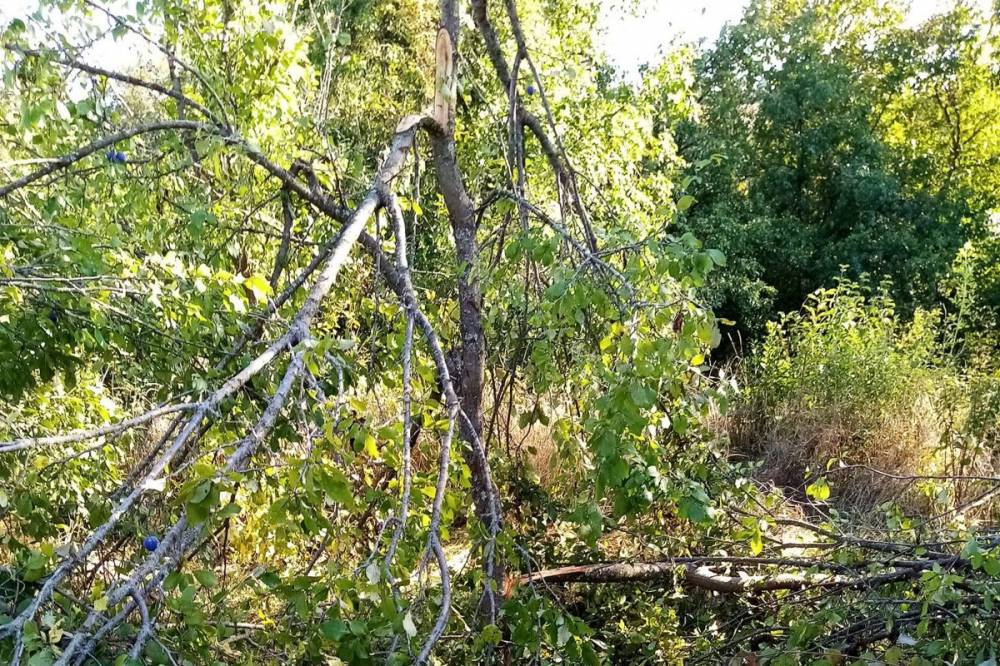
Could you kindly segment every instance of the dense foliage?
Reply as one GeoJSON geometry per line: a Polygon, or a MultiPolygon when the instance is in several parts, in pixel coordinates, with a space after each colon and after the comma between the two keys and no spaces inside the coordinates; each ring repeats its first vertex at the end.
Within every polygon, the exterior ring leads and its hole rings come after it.
{"type": "Polygon", "coordinates": [[[684,158],[698,166],[692,191],[699,201],[684,225],[728,253],[729,268],[713,290],[720,313],[741,322],[742,331],[758,335],[775,312],[796,310],[810,292],[831,282],[842,270],[855,279],[867,274],[894,281],[893,295],[904,310],[939,305],[951,266],[966,241],[985,249],[993,241],[989,221],[1000,200],[995,161],[998,147],[996,69],[993,53],[999,36],[995,23],[976,9],[961,5],[920,25],[906,26],[902,6],[870,0],[838,0],[826,3],[753,1],[741,22],[726,29],[715,46],[695,61],[699,114],[671,117],[684,158]]]}
{"type": "Polygon", "coordinates": [[[0,26],[0,526],[0,659],[19,664],[408,663],[990,663],[1000,559],[988,520],[995,510],[1000,382],[996,371],[998,147],[996,25],[966,6],[909,29],[899,8],[866,0],[757,0],[711,49],[678,48],[631,85],[620,80],[595,44],[599,4],[567,0],[347,1],[154,0],[105,6],[91,0],[43,0],[38,11],[0,26]],[[748,359],[719,349],[744,334],[748,359]]]}

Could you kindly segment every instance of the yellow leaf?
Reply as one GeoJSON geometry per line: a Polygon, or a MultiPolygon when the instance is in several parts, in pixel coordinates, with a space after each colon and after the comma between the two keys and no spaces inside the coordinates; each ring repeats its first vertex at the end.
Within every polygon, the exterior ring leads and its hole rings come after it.
{"type": "Polygon", "coordinates": [[[377,445],[376,439],[370,434],[365,437],[364,447],[367,454],[374,459],[378,459],[380,457],[377,445]]]}

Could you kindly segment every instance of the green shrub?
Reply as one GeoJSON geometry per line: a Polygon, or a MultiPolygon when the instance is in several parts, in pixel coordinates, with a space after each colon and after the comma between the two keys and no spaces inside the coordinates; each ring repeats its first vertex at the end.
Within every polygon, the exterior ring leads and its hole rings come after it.
{"type": "Polygon", "coordinates": [[[935,312],[918,311],[911,323],[901,322],[895,312],[894,302],[883,290],[871,295],[860,285],[843,279],[835,288],[819,290],[811,295],[800,312],[789,313],[776,323],[771,323],[755,367],[756,388],[774,401],[797,401],[810,408],[837,406],[841,412],[858,418],[877,417],[887,409],[895,409],[899,400],[911,394],[915,384],[923,385],[940,363],[942,350],[938,340],[941,329],[940,315],[935,312]]]}
{"type": "Polygon", "coordinates": [[[997,232],[983,239],[967,243],[958,255],[944,287],[956,311],[958,335],[962,345],[962,354],[967,363],[976,367],[996,369],[1000,360],[996,342],[997,332],[1000,327],[1000,225],[997,232]]]}
{"type": "MultiPolygon", "coordinates": [[[[743,401],[729,427],[737,448],[761,459],[763,476],[782,485],[798,486],[808,473],[819,474],[833,461],[849,465],[864,465],[895,473],[915,473],[928,467],[940,437],[940,424],[933,407],[940,384],[953,380],[942,341],[944,325],[940,312],[918,310],[911,321],[902,321],[884,287],[876,291],[843,279],[834,288],[815,291],[799,312],[789,313],[770,327],[758,353],[748,363],[743,401]]],[[[897,493],[896,485],[882,478],[877,484],[863,471],[858,474],[839,473],[835,488],[855,502],[869,506],[897,493]]]]}

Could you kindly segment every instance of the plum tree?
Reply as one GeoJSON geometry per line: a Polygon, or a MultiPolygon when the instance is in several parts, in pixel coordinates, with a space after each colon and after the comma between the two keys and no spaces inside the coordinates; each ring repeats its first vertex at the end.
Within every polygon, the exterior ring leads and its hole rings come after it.
{"type": "Polygon", "coordinates": [[[995,597],[998,561],[985,535],[962,526],[916,529],[906,515],[890,513],[891,530],[863,534],[815,492],[806,500],[763,489],[707,425],[725,411],[731,382],[706,359],[723,332],[700,296],[726,258],[674,224],[693,203],[672,138],[656,130],[660,91],[615,83],[593,42],[598,4],[561,0],[469,0],[467,22],[455,1],[261,3],[248,0],[157,0],[124,17],[92,0],[45,2],[79,20],[42,13],[4,29],[0,118],[4,174],[0,189],[0,413],[0,562],[13,580],[0,579],[0,657],[16,664],[136,663],[507,663],[664,663],[691,657],[718,664],[749,650],[779,656],[889,651],[903,630],[920,634],[921,650],[944,640],[974,654],[991,638],[992,617],[976,614],[995,597]],[[86,62],[87,46],[104,35],[137,38],[155,59],[121,71],[86,62]],[[43,314],[57,307],[63,326],[50,326],[43,314]]]}

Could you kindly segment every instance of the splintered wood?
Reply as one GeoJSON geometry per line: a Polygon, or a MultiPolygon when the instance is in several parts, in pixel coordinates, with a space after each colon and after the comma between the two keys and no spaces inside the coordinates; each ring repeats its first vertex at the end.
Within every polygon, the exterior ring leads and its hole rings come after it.
{"type": "Polygon", "coordinates": [[[447,127],[449,123],[455,98],[455,79],[452,41],[448,32],[444,27],[438,31],[436,46],[436,67],[435,90],[433,117],[442,127],[447,127]]]}

